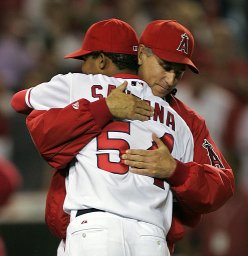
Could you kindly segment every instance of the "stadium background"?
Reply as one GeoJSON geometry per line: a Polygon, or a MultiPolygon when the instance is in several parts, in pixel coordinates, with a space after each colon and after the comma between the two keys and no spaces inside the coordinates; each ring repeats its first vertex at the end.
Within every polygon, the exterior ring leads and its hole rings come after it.
{"type": "Polygon", "coordinates": [[[134,0],[117,1],[107,0],[0,0],[0,157],[10,160],[19,170],[23,180],[22,185],[5,206],[0,209],[0,234],[4,240],[8,256],[28,256],[55,255],[58,240],[49,233],[44,223],[44,209],[45,197],[51,174],[51,169],[41,158],[34,147],[26,129],[24,116],[14,113],[9,104],[10,97],[17,91],[48,80],[57,73],[80,72],[80,61],[64,60],[62,56],[79,47],[85,31],[93,22],[112,17],[123,19],[132,25],[140,35],[147,23],[155,19],[176,19],[190,29],[196,37],[195,63],[199,66],[201,73],[198,77],[188,73],[179,86],[178,96],[200,113],[206,120],[212,135],[235,171],[237,183],[236,194],[226,205],[216,212],[205,216],[199,226],[193,230],[189,230],[185,238],[177,244],[175,256],[241,256],[248,255],[248,171],[246,167],[248,163],[248,40],[248,1],[244,0],[134,0]]]}

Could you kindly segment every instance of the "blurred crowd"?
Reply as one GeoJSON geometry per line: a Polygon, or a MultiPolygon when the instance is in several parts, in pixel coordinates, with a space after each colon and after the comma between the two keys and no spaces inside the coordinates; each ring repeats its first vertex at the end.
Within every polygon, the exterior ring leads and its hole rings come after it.
{"type": "Polygon", "coordinates": [[[183,256],[241,256],[248,255],[248,169],[248,111],[248,0],[127,0],[123,1],[113,0],[0,0],[0,157],[11,162],[19,171],[23,180],[20,191],[29,191],[46,190],[49,184],[50,174],[50,168],[39,155],[33,145],[25,125],[25,117],[15,113],[11,108],[9,102],[13,93],[51,79],[57,73],[80,72],[80,62],[75,60],[64,60],[62,56],[80,47],[86,30],[92,23],[104,19],[114,17],[124,20],[134,27],[139,36],[148,22],[155,19],[176,19],[192,31],[196,40],[196,47],[193,58],[200,70],[200,75],[196,76],[188,71],[178,88],[177,96],[194,109],[205,118],[212,136],[235,171],[236,181],[236,194],[226,205],[216,212],[205,216],[199,226],[193,230],[189,230],[185,239],[179,243],[176,249],[176,254],[183,256]]]}

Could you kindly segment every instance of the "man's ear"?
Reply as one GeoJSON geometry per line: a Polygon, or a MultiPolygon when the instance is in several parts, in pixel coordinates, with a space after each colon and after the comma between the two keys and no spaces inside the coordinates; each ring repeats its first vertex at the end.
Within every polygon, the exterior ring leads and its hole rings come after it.
{"type": "Polygon", "coordinates": [[[107,58],[103,53],[101,53],[98,58],[98,66],[100,70],[104,70],[106,68],[108,59],[107,58]]]}
{"type": "Polygon", "coordinates": [[[145,46],[142,44],[140,44],[138,48],[138,65],[141,65],[142,63],[142,61],[144,53],[145,46]]]}

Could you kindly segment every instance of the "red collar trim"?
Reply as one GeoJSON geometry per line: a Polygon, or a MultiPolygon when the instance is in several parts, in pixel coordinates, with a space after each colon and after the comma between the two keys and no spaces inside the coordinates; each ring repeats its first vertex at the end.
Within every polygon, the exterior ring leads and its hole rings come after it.
{"type": "Polygon", "coordinates": [[[131,74],[115,74],[117,75],[113,75],[113,77],[117,78],[132,79],[138,79],[142,80],[139,76],[131,74]]]}

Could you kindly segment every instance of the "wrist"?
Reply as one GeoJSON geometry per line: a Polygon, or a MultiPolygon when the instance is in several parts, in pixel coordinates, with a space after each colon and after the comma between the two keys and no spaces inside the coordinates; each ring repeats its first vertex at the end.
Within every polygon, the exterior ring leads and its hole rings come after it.
{"type": "Polygon", "coordinates": [[[113,103],[111,101],[111,99],[110,101],[108,97],[106,98],[105,99],[106,106],[108,109],[109,113],[111,113],[112,117],[114,115],[113,108],[114,110],[113,103]]]}
{"type": "Polygon", "coordinates": [[[171,169],[169,177],[173,176],[175,172],[177,167],[177,163],[176,159],[172,158],[171,163],[171,169]]]}
{"type": "Polygon", "coordinates": [[[105,126],[113,117],[113,116],[109,109],[107,105],[106,100],[105,98],[98,100],[94,102],[90,103],[90,109],[93,116],[97,124],[101,127],[105,126]]]}
{"type": "Polygon", "coordinates": [[[176,164],[176,166],[171,176],[166,179],[168,183],[172,186],[179,186],[185,183],[187,179],[189,174],[187,170],[187,166],[183,163],[178,160],[174,159],[176,164]]]}

